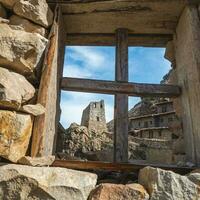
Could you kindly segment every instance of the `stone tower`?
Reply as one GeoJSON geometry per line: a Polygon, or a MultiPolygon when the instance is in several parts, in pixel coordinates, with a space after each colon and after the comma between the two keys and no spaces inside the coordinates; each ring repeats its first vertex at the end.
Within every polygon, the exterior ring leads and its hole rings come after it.
{"type": "Polygon", "coordinates": [[[88,127],[88,130],[94,130],[100,132],[107,131],[106,121],[105,116],[105,109],[104,100],[102,100],[98,102],[90,102],[90,103],[84,110],[82,116],[81,125],[84,126],[88,127]]]}

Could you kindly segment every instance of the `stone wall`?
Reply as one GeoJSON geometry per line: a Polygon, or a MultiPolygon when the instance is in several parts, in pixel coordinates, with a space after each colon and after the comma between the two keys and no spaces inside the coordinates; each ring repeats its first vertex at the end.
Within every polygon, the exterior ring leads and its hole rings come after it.
{"type": "Polygon", "coordinates": [[[22,157],[26,155],[30,142],[34,120],[36,116],[44,114],[45,108],[41,105],[37,103],[37,93],[39,86],[44,55],[44,52],[48,44],[48,35],[49,29],[53,21],[53,14],[45,0],[31,0],[27,1],[21,0],[0,0],[0,156],[13,162],[17,162],[22,157]]]}

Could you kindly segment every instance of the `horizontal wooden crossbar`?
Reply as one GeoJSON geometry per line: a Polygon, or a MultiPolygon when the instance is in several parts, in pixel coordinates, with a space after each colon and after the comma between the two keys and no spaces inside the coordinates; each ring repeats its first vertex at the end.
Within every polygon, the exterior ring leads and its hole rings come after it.
{"type": "Polygon", "coordinates": [[[62,79],[61,88],[63,90],[71,91],[88,92],[94,93],[111,94],[126,94],[130,96],[147,97],[176,97],[180,95],[181,91],[179,87],[177,86],[172,85],[152,84],[129,83],[123,82],[108,81],[96,80],[87,79],[71,78],[66,78],[66,77],[62,79]]]}
{"type": "MultiPolygon", "coordinates": [[[[102,34],[94,33],[96,34],[86,33],[81,33],[83,34],[78,33],[74,33],[72,34],[67,34],[66,41],[66,45],[71,46],[79,45],[80,46],[88,46],[86,45],[93,46],[114,46],[116,45],[116,41],[115,34],[102,34]]],[[[168,41],[172,40],[173,36],[169,34],[129,34],[128,41],[128,45],[131,46],[135,46],[154,47],[165,47],[168,41]]]]}
{"type": "Polygon", "coordinates": [[[190,172],[196,168],[183,167],[179,167],[172,165],[151,164],[136,164],[116,163],[101,162],[91,161],[76,161],[72,160],[68,161],[64,160],[55,160],[53,164],[51,165],[54,167],[61,167],[74,169],[81,170],[104,170],[115,171],[130,172],[134,172],[138,173],[140,169],[145,168],[143,167],[149,166],[159,168],[166,170],[170,170],[180,174],[186,174],[190,172]]]}

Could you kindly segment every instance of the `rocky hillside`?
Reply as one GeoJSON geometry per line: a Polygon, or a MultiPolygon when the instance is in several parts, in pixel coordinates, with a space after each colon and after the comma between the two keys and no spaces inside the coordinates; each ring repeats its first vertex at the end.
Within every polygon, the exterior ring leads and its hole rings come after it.
{"type": "MultiPolygon", "coordinates": [[[[100,132],[100,133],[96,131],[88,131],[87,127],[78,125],[79,124],[73,123],[72,123],[68,129],[66,129],[64,133],[61,133],[62,136],[64,141],[62,150],[63,154],[58,154],[61,156],[65,156],[65,158],[81,159],[98,160],[102,160],[102,158],[105,162],[107,160],[111,161],[111,158],[107,156],[103,156],[102,154],[106,151],[108,151],[112,150],[113,143],[112,139],[112,135],[111,135],[107,132],[100,132]]],[[[112,154],[109,154],[109,156],[112,156],[112,154]]]]}

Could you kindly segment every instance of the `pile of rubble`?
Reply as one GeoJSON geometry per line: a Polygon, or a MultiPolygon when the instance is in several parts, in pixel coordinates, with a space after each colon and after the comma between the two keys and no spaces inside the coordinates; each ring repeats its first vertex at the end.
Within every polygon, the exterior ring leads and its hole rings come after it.
{"type": "Polygon", "coordinates": [[[108,132],[89,131],[87,127],[78,125],[79,124],[73,123],[72,123],[68,129],[61,133],[64,143],[58,146],[63,146],[62,154],[58,152],[58,156],[60,156],[60,158],[71,159],[76,159],[95,160],[112,161],[112,148],[113,146],[112,135],[108,132]]]}

